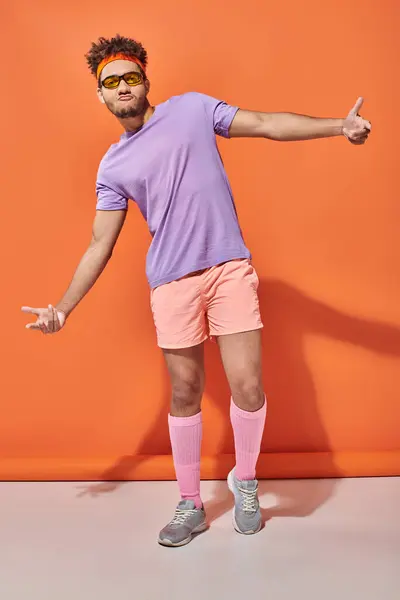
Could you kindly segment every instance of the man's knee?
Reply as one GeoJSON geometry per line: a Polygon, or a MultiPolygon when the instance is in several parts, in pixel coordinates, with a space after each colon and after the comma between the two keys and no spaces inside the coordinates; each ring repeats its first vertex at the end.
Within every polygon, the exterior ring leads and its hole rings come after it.
{"type": "Polygon", "coordinates": [[[234,402],[240,408],[252,412],[259,410],[263,406],[265,399],[262,382],[259,377],[252,376],[237,380],[232,387],[232,394],[234,402]]]}
{"type": "Polygon", "coordinates": [[[172,387],[172,408],[174,413],[180,413],[176,416],[189,416],[196,413],[200,408],[203,391],[203,379],[199,374],[190,372],[183,375],[173,382],[172,387]]]}

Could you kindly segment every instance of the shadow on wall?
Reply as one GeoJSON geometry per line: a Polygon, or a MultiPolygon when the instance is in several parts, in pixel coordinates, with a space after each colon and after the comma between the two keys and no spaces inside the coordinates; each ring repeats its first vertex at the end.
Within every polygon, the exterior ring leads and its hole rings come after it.
{"type": "MultiPolygon", "coordinates": [[[[263,337],[263,367],[265,387],[268,400],[268,416],[262,444],[262,452],[304,452],[309,451],[330,452],[329,440],[318,412],[316,392],[304,352],[304,339],[310,334],[316,334],[366,348],[379,354],[400,355],[400,329],[384,324],[346,315],[309,297],[287,284],[277,280],[261,279],[259,291],[261,312],[264,324],[263,337]]],[[[138,454],[144,461],[149,454],[166,454],[169,444],[167,417],[169,409],[170,395],[168,383],[166,378],[166,391],[162,409],[134,455],[124,456],[102,474],[103,483],[90,485],[78,495],[95,495],[113,491],[125,481],[131,480],[138,465],[138,454]]],[[[265,521],[274,516],[303,516],[310,514],[325,502],[334,492],[337,479],[325,479],[306,486],[292,485],[288,481],[262,481],[259,488],[262,495],[270,493],[276,497],[277,505],[264,511],[265,521]]],[[[229,418],[230,395],[219,357],[217,344],[207,344],[206,355],[206,394],[224,414],[225,423],[219,449],[219,454],[232,454],[234,449],[233,438],[229,418]]],[[[217,483],[213,500],[207,503],[206,510],[211,521],[231,508],[232,500],[225,484],[217,483]]],[[[339,473],[328,454],[325,459],[327,472],[339,473]]]]}

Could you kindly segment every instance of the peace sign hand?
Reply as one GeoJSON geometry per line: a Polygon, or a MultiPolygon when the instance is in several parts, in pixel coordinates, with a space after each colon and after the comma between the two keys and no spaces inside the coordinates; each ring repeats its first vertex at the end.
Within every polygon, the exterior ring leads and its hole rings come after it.
{"type": "Polygon", "coordinates": [[[38,317],[36,323],[29,323],[26,328],[40,331],[44,334],[56,333],[61,330],[65,323],[66,319],[66,315],[61,311],[55,309],[52,305],[48,305],[48,308],[33,308],[25,306],[21,308],[22,312],[32,314],[38,317]]]}
{"type": "Polygon", "coordinates": [[[342,129],[343,134],[352,144],[360,145],[365,143],[371,130],[371,123],[361,117],[358,113],[363,104],[364,100],[361,96],[350,111],[347,117],[344,121],[342,129]]]}

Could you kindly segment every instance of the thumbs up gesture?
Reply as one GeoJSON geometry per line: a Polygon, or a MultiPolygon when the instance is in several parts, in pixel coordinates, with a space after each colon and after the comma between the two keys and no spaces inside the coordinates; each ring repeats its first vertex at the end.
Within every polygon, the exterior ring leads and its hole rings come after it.
{"type": "Polygon", "coordinates": [[[363,104],[364,100],[361,96],[350,111],[346,119],[344,120],[342,128],[343,135],[353,144],[360,145],[365,143],[371,130],[371,123],[360,116],[359,111],[363,104]]]}

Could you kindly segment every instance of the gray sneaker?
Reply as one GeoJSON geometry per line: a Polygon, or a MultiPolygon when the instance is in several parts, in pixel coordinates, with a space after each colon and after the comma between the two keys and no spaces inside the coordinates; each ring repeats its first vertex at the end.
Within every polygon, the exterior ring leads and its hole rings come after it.
{"type": "Polygon", "coordinates": [[[168,525],[160,532],[158,541],[160,545],[175,547],[182,546],[190,542],[193,534],[199,533],[207,529],[206,517],[204,508],[196,509],[195,504],[192,500],[181,500],[176,509],[174,517],[168,525]]]}
{"type": "Polygon", "coordinates": [[[241,481],[236,478],[233,469],[228,476],[228,486],[230,490],[234,495],[235,501],[235,507],[233,511],[233,523],[235,530],[239,533],[248,535],[258,533],[262,526],[262,522],[257,493],[258,489],[258,480],[241,481]]]}

